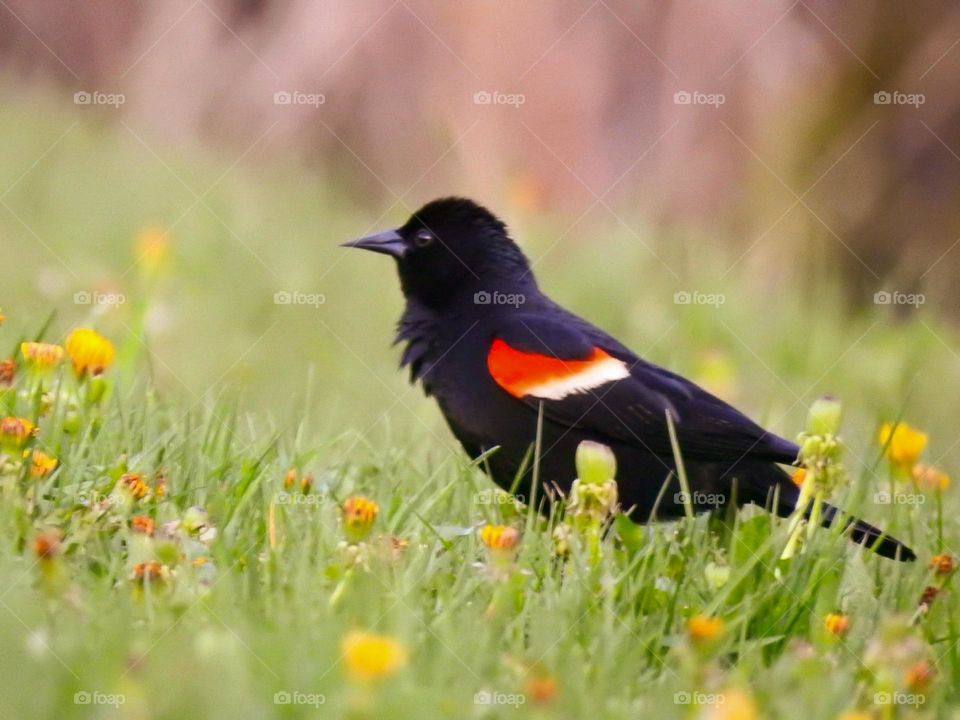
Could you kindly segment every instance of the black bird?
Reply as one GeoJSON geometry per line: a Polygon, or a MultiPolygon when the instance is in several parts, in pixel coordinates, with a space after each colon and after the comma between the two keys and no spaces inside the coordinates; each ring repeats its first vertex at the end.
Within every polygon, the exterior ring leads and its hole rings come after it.
{"type": "MultiPolygon", "coordinates": [[[[537,497],[548,498],[554,488],[566,494],[573,480],[575,448],[587,438],[609,446],[617,458],[620,503],[637,522],[648,522],[655,507],[658,518],[680,517],[684,511],[666,417],[670,412],[696,511],[714,510],[716,501],[770,505],[777,514],[785,517],[794,509],[799,490],[779,464],[796,463],[798,446],[761,428],[736,409],[681,376],[643,360],[608,334],[553,302],[539,290],[526,257],[510,237],[503,221],[468,198],[443,198],[423,206],[401,227],[345,243],[394,257],[407,305],[398,326],[397,342],[405,344],[401,363],[437,402],[454,435],[473,459],[497,446],[482,464],[498,485],[530,499],[532,479],[530,453],[536,438],[541,403],[543,416],[537,497]]],[[[916,556],[907,546],[860,519],[846,519],[850,539],[867,545],[883,556],[911,561],[916,556]]],[[[838,512],[832,506],[824,515],[828,523],[838,512]]]]}

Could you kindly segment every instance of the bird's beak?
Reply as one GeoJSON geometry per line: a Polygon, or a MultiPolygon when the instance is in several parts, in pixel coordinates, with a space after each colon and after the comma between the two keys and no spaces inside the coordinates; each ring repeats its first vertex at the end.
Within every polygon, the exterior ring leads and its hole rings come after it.
{"type": "Polygon", "coordinates": [[[407,247],[405,242],[401,235],[395,230],[387,230],[343,243],[342,247],[353,247],[370,250],[374,252],[390,255],[397,258],[402,257],[406,251],[407,247]]]}

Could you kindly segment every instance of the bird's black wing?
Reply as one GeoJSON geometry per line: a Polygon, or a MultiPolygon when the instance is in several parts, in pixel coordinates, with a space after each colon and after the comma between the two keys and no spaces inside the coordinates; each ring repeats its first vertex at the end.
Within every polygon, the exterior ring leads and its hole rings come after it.
{"type": "Polygon", "coordinates": [[[673,420],[683,458],[706,461],[736,461],[747,458],[786,463],[795,462],[798,448],[792,443],[764,430],[739,411],[688,380],[644,360],[601,331],[576,316],[520,312],[504,318],[499,324],[488,355],[488,370],[504,391],[536,410],[543,403],[545,417],[561,425],[588,430],[610,440],[631,443],[663,456],[672,454],[666,417],[668,410],[673,420]]]}

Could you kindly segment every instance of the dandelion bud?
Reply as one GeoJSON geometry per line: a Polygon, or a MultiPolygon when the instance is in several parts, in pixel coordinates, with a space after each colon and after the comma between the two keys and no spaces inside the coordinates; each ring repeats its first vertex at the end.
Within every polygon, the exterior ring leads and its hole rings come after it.
{"type": "Polygon", "coordinates": [[[616,473],[616,459],[612,450],[607,446],[593,441],[585,440],[578,445],[575,457],[575,461],[578,478],[582,484],[593,485],[598,485],[614,478],[616,473]]]}
{"type": "Polygon", "coordinates": [[[58,531],[53,530],[38,534],[35,538],[33,546],[34,553],[39,560],[44,561],[50,561],[56,556],[60,548],[60,535],[58,531]]]}
{"type": "Polygon", "coordinates": [[[23,342],[21,345],[21,353],[28,367],[38,370],[48,370],[59,364],[63,357],[64,352],[63,348],[58,345],[40,342],[23,342]]]}
{"type": "Polygon", "coordinates": [[[713,590],[717,590],[724,586],[729,580],[731,572],[729,566],[710,562],[705,566],[704,573],[707,583],[713,590]]]}
{"type": "Polygon", "coordinates": [[[344,533],[349,543],[355,544],[362,541],[368,537],[379,512],[379,505],[374,501],[362,496],[351,496],[345,500],[341,508],[343,517],[344,533]]]}
{"type": "Polygon", "coordinates": [[[839,431],[842,409],[842,405],[838,399],[828,396],[817,399],[811,407],[808,415],[807,426],[808,433],[821,436],[834,435],[839,431]]]}
{"type": "Polygon", "coordinates": [[[12,385],[16,371],[16,366],[14,360],[10,359],[6,359],[1,361],[0,362],[0,388],[6,388],[12,385]]]}
{"type": "Polygon", "coordinates": [[[287,471],[284,476],[283,485],[286,490],[292,489],[296,482],[297,476],[296,469],[291,468],[287,471]]]}
{"type": "Polygon", "coordinates": [[[520,536],[519,531],[512,527],[503,525],[488,525],[482,527],[479,532],[480,541],[488,548],[491,559],[495,565],[504,566],[510,565],[515,558],[520,536]]]}
{"type": "Polygon", "coordinates": [[[144,583],[162,581],[166,574],[166,568],[160,563],[155,561],[137,563],[133,569],[132,578],[135,582],[144,583]]]}
{"type": "Polygon", "coordinates": [[[302,477],[300,483],[300,487],[301,493],[305,495],[310,493],[313,485],[314,480],[313,476],[308,474],[302,477]]]}
{"type": "Polygon", "coordinates": [[[137,515],[131,518],[130,523],[131,530],[136,533],[142,534],[148,536],[153,536],[155,529],[155,524],[152,518],[146,515],[137,515]]]}
{"type": "Polygon", "coordinates": [[[34,478],[43,478],[49,475],[56,467],[58,463],[57,459],[48,455],[40,450],[34,450],[31,455],[30,472],[30,476],[34,478]]]}

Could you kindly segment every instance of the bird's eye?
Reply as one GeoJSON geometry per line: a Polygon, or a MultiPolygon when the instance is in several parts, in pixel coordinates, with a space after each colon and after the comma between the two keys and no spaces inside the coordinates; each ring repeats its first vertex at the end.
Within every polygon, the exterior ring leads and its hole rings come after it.
{"type": "Polygon", "coordinates": [[[433,233],[426,229],[419,229],[414,236],[414,242],[417,247],[426,247],[433,243],[435,237],[433,233]]]}

